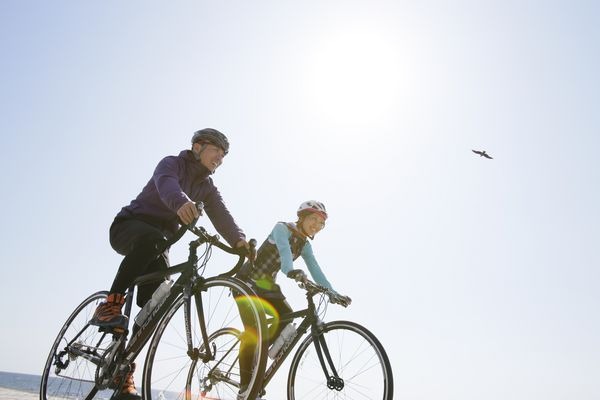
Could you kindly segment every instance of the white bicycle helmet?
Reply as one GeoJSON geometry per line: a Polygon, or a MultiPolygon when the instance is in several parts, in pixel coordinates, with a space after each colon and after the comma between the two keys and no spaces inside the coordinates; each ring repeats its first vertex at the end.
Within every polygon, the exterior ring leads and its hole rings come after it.
{"type": "Polygon", "coordinates": [[[324,204],[318,201],[314,200],[310,200],[302,203],[298,209],[297,214],[300,218],[304,216],[312,213],[316,213],[320,215],[325,219],[327,219],[328,215],[324,204]]]}

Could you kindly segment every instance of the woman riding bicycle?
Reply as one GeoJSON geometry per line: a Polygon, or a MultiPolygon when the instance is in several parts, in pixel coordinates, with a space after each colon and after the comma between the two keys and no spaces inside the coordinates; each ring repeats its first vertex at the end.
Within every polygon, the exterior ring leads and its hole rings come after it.
{"type": "MultiPolygon", "coordinates": [[[[315,235],[324,228],[328,214],[322,202],[311,200],[302,203],[297,211],[298,220],[294,223],[278,222],[262,245],[258,248],[256,259],[253,264],[247,262],[237,276],[249,283],[260,298],[269,303],[276,312],[275,321],[269,328],[269,343],[273,343],[289,322],[279,323],[278,316],[293,311],[276,281],[277,272],[281,270],[287,277],[301,282],[308,278],[303,270],[293,268],[293,261],[301,256],[305,262],[313,279],[320,285],[333,290],[332,286],[325,276],[313,253],[311,244],[307,239],[314,239],[315,235]]],[[[253,344],[241,338],[240,355],[241,387],[245,389],[248,379],[245,373],[252,364],[253,344]]],[[[350,297],[338,295],[335,300],[346,307],[351,301],[350,297]]],[[[240,307],[241,318],[244,319],[244,309],[240,307]]]]}

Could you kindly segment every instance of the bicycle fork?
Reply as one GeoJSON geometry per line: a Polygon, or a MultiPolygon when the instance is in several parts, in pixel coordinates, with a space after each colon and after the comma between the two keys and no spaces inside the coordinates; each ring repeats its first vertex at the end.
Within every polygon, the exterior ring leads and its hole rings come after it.
{"type": "MultiPolygon", "coordinates": [[[[216,349],[216,345],[212,342],[212,349],[206,328],[206,322],[203,305],[201,291],[202,284],[198,284],[197,278],[192,278],[192,284],[184,287],[184,312],[187,347],[187,354],[190,358],[192,362],[188,374],[186,392],[191,394],[191,386],[188,384],[193,381],[193,375],[198,361],[205,363],[215,360],[216,349]],[[191,311],[191,298],[193,293],[194,295],[194,301],[201,333],[202,341],[199,347],[194,347],[192,340],[191,326],[192,322],[191,311]]],[[[214,381],[223,381],[224,377],[218,368],[218,364],[211,368],[206,377],[204,377],[200,383],[200,393],[203,397],[207,392],[211,390],[214,381]]]]}
{"type": "Polygon", "coordinates": [[[206,362],[214,360],[214,354],[217,350],[210,348],[208,336],[206,329],[206,323],[202,301],[202,297],[199,292],[199,290],[192,290],[192,285],[184,287],[184,313],[187,345],[188,349],[187,353],[194,363],[199,359],[206,363],[206,362]],[[200,348],[196,348],[193,346],[191,329],[192,324],[191,311],[191,297],[193,292],[195,294],[194,299],[202,337],[202,344],[200,348]]]}
{"type": "Polygon", "coordinates": [[[343,390],[344,386],[344,380],[340,378],[336,370],[329,351],[322,328],[313,328],[313,334],[314,340],[313,340],[322,369],[327,379],[327,388],[339,391],[343,390]],[[326,359],[328,365],[331,370],[330,374],[326,364],[325,359],[326,359]]]}

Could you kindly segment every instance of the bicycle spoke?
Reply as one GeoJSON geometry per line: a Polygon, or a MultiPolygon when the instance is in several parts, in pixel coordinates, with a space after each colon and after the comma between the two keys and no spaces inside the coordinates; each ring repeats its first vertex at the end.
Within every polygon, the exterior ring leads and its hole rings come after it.
{"type": "MultiPolygon", "coordinates": [[[[193,296],[202,296],[201,300],[202,312],[205,317],[206,329],[208,336],[208,349],[203,339],[197,307],[190,307],[189,319],[191,326],[185,327],[183,298],[179,298],[170,308],[160,324],[152,340],[144,369],[144,396],[146,400],[158,399],[158,392],[162,393],[163,399],[180,399],[217,398],[223,400],[236,400],[240,386],[239,353],[239,337],[244,328],[236,301],[231,291],[250,290],[236,280],[225,278],[211,278],[202,283],[206,285],[193,296]],[[187,332],[192,342],[192,352],[188,356],[187,332]],[[215,359],[205,359],[209,352],[215,359]]],[[[255,369],[252,378],[257,382],[259,369],[255,369]]],[[[257,327],[265,322],[256,322],[257,327]]]]}
{"type": "Polygon", "coordinates": [[[292,400],[309,398],[314,399],[362,399],[391,400],[393,395],[393,386],[390,365],[384,350],[374,336],[364,328],[357,324],[344,321],[337,321],[325,324],[321,335],[325,339],[326,347],[331,356],[332,366],[325,360],[328,370],[328,374],[332,374],[332,367],[339,375],[339,379],[325,375],[322,368],[311,337],[301,344],[293,360],[288,381],[288,398],[292,400]],[[332,383],[335,388],[328,388],[327,383],[332,383]]]}
{"type": "Polygon", "coordinates": [[[99,362],[112,343],[112,339],[104,333],[100,333],[97,327],[88,325],[88,321],[99,303],[106,298],[106,292],[98,292],[88,298],[78,306],[64,324],[56,339],[48,357],[42,376],[40,388],[40,396],[41,400],[54,399],[92,398],[98,391],[95,385],[95,377],[99,362]]]}

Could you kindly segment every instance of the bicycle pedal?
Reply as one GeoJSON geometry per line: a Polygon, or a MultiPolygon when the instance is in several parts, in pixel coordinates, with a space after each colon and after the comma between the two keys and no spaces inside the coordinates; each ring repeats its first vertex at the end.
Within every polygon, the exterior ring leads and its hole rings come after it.
{"type": "Polygon", "coordinates": [[[121,335],[128,332],[126,328],[120,327],[99,327],[98,330],[100,332],[110,334],[121,335]]]}

